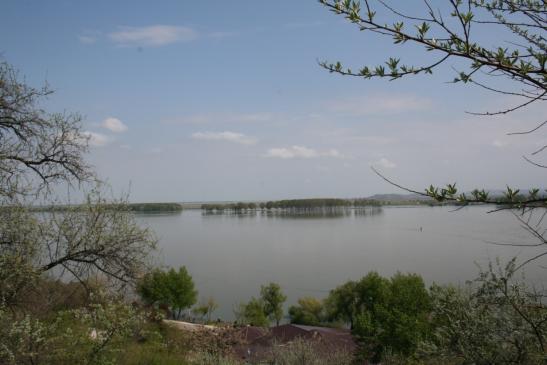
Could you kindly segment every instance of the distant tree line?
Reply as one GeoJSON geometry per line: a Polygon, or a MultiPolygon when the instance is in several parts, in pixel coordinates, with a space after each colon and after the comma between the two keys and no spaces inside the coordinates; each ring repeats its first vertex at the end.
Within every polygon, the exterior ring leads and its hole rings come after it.
{"type": "MultiPolygon", "coordinates": [[[[118,204],[111,204],[105,203],[102,207],[108,210],[118,210],[122,209],[126,211],[143,213],[166,212],[179,212],[183,210],[182,204],[176,203],[125,203],[122,207],[118,204]]],[[[35,206],[31,209],[36,212],[59,212],[70,211],[78,208],[82,206],[76,205],[47,205],[42,206],[35,206]]]]}
{"type": "Polygon", "coordinates": [[[128,205],[129,210],[135,212],[178,212],[183,210],[183,206],[178,203],[133,203],[128,205]]]}
{"type": "Polygon", "coordinates": [[[202,210],[211,211],[222,211],[226,210],[237,211],[251,210],[255,210],[259,207],[256,203],[236,202],[238,203],[220,204],[202,204],[201,207],[202,210]]]}
{"type": "Polygon", "coordinates": [[[297,199],[273,201],[261,202],[257,204],[252,202],[248,203],[242,202],[226,204],[202,204],[201,209],[208,211],[220,211],[229,210],[233,211],[254,210],[258,209],[262,210],[281,209],[285,210],[292,209],[302,210],[315,209],[354,207],[379,206],[381,204],[375,200],[363,199],[358,199],[352,200],[346,199],[324,198],[318,199],[297,199]]]}

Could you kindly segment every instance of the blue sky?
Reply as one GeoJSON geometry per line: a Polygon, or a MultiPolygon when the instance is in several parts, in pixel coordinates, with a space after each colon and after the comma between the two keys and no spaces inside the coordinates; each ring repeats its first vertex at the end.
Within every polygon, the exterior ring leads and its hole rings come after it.
{"type": "MultiPolygon", "coordinates": [[[[546,141],[544,135],[509,137],[505,133],[532,128],[546,111],[542,105],[499,118],[474,117],[463,111],[503,107],[515,101],[470,87],[448,84],[458,63],[453,61],[432,76],[423,76],[394,82],[345,78],[326,72],[317,65],[317,60],[341,60],[354,67],[381,63],[391,55],[414,61],[426,60],[423,54],[409,46],[394,48],[388,40],[361,33],[314,1],[47,1],[6,0],[0,15],[0,56],[16,67],[31,85],[40,86],[46,80],[56,92],[44,106],[51,111],[70,111],[82,113],[92,145],[89,157],[101,177],[107,180],[116,192],[131,190],[132,201],[250,200],[310,197],[351,197],[398,191],[370,172],[371,164],[399,182],[414,188],[457,181],[465,190],[476,187],[502,188],[507,184],[528,187],[538,185],[544,180],[544,172],[525,163],[521,157],[546,141]]],[[[495,42],[497,34],[486,32],[480,36],[488,42],[495,42]]],[[[417,5],[407,2],[404,6],[418,12],[417,5]]]]}

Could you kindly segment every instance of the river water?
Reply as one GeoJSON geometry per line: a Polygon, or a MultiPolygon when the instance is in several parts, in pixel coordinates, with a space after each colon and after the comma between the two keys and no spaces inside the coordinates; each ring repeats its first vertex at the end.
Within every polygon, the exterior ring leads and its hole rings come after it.
{"type": "MultiPolygon", "coordinates": [[[[476,277],[479,265],[486,267],[489,261],[502,260],[518,255],[524,259],[537,253],[534,248],[521,248],[501,246],[490,243],[536,243],[509,212],[486,213],[493,207],[477,206],[464,208],[454,212],[454,207],[390,207],[350,210],[335,214],[268,214],[261,212],[242,214],[206,214],[198,210],[186,210],[178,214],[154,214],[138,215],[138,220],[155,231],[159,241],[158,260],[164,265],[176,267],[185,265],[193,277],[201,299],[211,296],[221,305],[213,316],[229,320],[233,318],[233,307],[259,294],[261,284],[278,282],[288,297],[287,306],[296,302],[299,297],[306,296],[324,297],[333,288],[349,279],[359,279],[372,269],[387,277],[399,271],[420,274],[428,284],[433,282],[461,284],[476,277]]],[[[546,262],[538,262],[527,266],[526,279],[536,284],[542,284],[547,272],[538,266],[546,262]]]]}

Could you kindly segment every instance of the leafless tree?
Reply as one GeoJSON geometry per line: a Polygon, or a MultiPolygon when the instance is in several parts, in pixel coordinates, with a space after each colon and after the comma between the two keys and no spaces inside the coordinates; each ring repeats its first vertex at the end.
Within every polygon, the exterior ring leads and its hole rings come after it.
{"type": "Polygon", "coordinates": [[[82,205],[67,205],[61,210],[37,211],[32,202],[54,201],[53,187],[62,182],[76,187],[82,183],[97,181],[96,177],[84,158],[87,151],[88,138],[82,128],[81,117],[74,114],[49,114],[40,107],[40,102],[53,92],[46,86],[40,89],[32,88],[18,78],[17,72],[5,61],[0,66],[0,304],[16,304],[20,294],[44,275],[75,279],[84,284],[91,277],[98,275],[121,286],[133,282],[146,267],[149,253],[155,246],[155,239],[149,230],[138,225],[128,207],[126,199],[105,199],[101,193],[101,188],[93,188],[82,205]]]}

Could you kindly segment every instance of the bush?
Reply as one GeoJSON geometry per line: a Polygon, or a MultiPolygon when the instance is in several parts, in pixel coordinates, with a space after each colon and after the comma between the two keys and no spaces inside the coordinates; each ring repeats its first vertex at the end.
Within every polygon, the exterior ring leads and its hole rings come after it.
{"type": "Polygon", "coordinates": [[[290,322],[294,324],[317,326],[321,325],[325,319],[323,304],[320,300],[312,297],[306,297],[298,299],[298,306],[291,306],[289,309],[290,322]]]}
{"type": "Polygon", "coordinates": [[[117,301],[110,301],[104,304],[90,305],[86,308],[58,312],[54,318],[41,320],[33,318],[29,315],[21,316],[0,309],[0,337],[2,341],[0,348],[0,363],[8,365],[41,364],[49,365],[78,364],[104,364],[114,362],[118,354],[140,331],[144,322],[144,317],[129,306],[117,301]]]}
{"type": "Polygon", "coordinates": [[[375,362],[379,362],[386,351],[392,351],[398,354],[409,355],[413,353],[421,341],[426,339],[429,334],[429,323],[430,299],[424,283],[420,276],[413,274],[397,274],[390,279],[383,278],[375,272],[371,272],[357,282],[350,281],[331,291],[326,301],[330,319],[343,321],[350,324],[353,333],[358,340],[360,357],[375,362]]]}
{"type": "Polygon", "coordinates": [[[349,365],[353,364],[354,357],[350,352],[342,350],[331,352],[325,350],[319,341],[307,340],[299,338],[285,346],[279,346],[274,344],[270,353],[267,359],[267,364],[284,365],[297,365],[301,364],[312,365],[349,365]]]}
{"type": "Polygon", "coordinates": [[[189,274],[184,266],[175,271],[173,268],[168,271],[164,271],[157,269],[145,275],[140,281],[137,287],[137,291],[145,302],[150,305],[163,305],[167,306],[171,309],[174,318],[179,319],[183,310],[195,304],[197,300],[197,295],[192,278],[189,274]]]}
{"type": "Polygon", "coordinates": [[[542,302],[542,294],[531,290],[519,280],[514,279],[515,260],[511,260],[504,268],[494,269],[491,264],[487,271],[481,273],[477,280],[465,290],[453,287],[433,286],[431,291],[432,297],[432,317],[436,325],[434,337],[421,345],[422,358],[437,358],[443,361],[458,358],[464,363],[483,364],[545,364],[547,354],[544,343],[547,335],[547,309],[542,302]]]}

